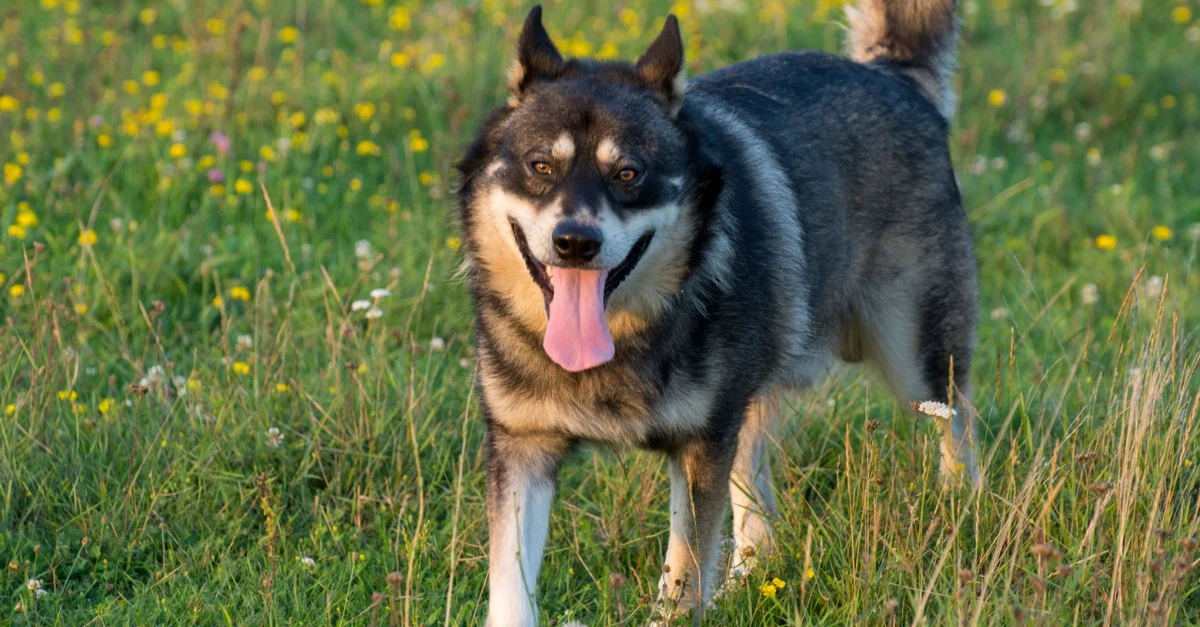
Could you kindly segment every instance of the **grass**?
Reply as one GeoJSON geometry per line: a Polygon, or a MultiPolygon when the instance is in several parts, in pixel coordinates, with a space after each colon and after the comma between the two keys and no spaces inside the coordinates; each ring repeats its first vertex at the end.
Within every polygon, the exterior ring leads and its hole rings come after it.
{"type": "MultiPolygon", "coordinates": [[[[0,228],[0,567],[0,624],[477,624],[486,613],[486,563],[480,418],[473,398],[469,303],[456,268],[451,164],[488,108],[504,101],[502,73],[525,7],[503,0],[387,4],[350,2],[110,3],[22,0],[0,13],[0,228]]],[[[851,369],[789,404],[774,454],[781,506],[779,553],[709,610],[704,624],[1200,623],[1198,466],[1200,163],[1200,31],[1190,2],[966,1],[960,112],[951,139],[982,268],[982,317],[974,376],[987,483],[980,495],[938,490],[936,426],[903,412],[871,375],[851,369]],[[776,577],[773,597],[759,587],[776,577]]],[[[539,595],[546,623],[638,624],[646,620],[666,541],[666,481],[663,460],[644,453],[598,451],[575,456],[563,471],[539,595]]],[[[838,46],[837,1],[678,4],[694,73],[763,52],[838,46]]],[[[632,0],[621,7],[591,1],[547,6],[548,25],[570,53],[639,54],[669,7],[661,1],[632,0]]]]}

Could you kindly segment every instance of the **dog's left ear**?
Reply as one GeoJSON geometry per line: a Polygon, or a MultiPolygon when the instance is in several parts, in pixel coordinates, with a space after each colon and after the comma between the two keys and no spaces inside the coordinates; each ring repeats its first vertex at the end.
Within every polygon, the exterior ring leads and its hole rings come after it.
{"type": "Polygon", "coordinates": [[[517,56],[509,70],[508,80],[511,93],[508,104],[513,108],[518,104],[532,84],[540,80],[551,80],[558,77],[563,71],[564,61],[542,23],[542,7],[536,4],[527,16],[520,34],[517,49],[517,56]]]}
{"type": "Polygon", "coordinates": [[[678,21],[675,15],[671,14],[667,18],[662,30],[636,64],[637,71],[659,96],[672,116],[677,113],[681,105],[685,87],[684,60],[683,44],[678,21]]]}

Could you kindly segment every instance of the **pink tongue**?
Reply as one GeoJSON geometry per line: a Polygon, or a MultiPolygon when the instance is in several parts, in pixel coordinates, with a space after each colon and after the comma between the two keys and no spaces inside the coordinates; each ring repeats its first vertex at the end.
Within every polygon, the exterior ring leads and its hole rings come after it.
{"type": "Polygon", "coordinates": [[[571,372],[579,372],[604,364],[613,358],[615,349],[604,314],[604,290],[607,270],[592,270],[570,269],[555,267],[551,277],[553,295],[549,310],[549,318],[543,344],[544,349],[550,358],[564,369],[571,372]]]}

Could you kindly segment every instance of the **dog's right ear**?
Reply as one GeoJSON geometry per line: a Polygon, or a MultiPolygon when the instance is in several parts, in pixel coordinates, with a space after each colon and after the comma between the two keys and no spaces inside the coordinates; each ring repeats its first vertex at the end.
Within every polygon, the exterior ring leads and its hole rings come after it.
{"type": "Polygon", "coordinates": [[[518,43],[517,56],[508,73],[508,80],[511,94],[508,102],[510,107],[517,106],[531,85],[540,80],[552,80],[561,74],[564,62],[562,57],[542,24],[542,7],[536,4],[527,16],[520,34],[518,43]]]}

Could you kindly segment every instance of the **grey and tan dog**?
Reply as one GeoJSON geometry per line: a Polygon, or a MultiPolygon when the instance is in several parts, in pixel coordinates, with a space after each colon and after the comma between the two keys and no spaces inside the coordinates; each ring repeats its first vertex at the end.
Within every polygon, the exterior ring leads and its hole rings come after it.
{"type": "Polygon", "coordinates": [[[774,394],[820,381],[835,360],[874,363],[902,402],[952,399],[958,413],[944,424],[942,475],[979,482],[969,417],[969,372],[976,320],[977,282],[971,239],[948,149],[948,125],[955,106],[950,85],[957,34],[953,0],[863,0],[849,11],[850,59],[817,52],[793,52],[746,61],[685,81],[682,41],[674,15],[636,64],[564,58],[555,48],[535,7],[524,24],[510,78],[511,98],[489,117],[461,161],[460,219],[476,317],[480,380],[487,432],[491,626],[537,624],[536,590],[559,463],[577,444],[591,442],[656,450],[669,456],[671,524],[660,594],[667,608],[703,608],[717,588],[720,526],[731,499],[736,547],[730,568],[742,573],[772,545],[773,498],[766,444],[774,394]]]}

